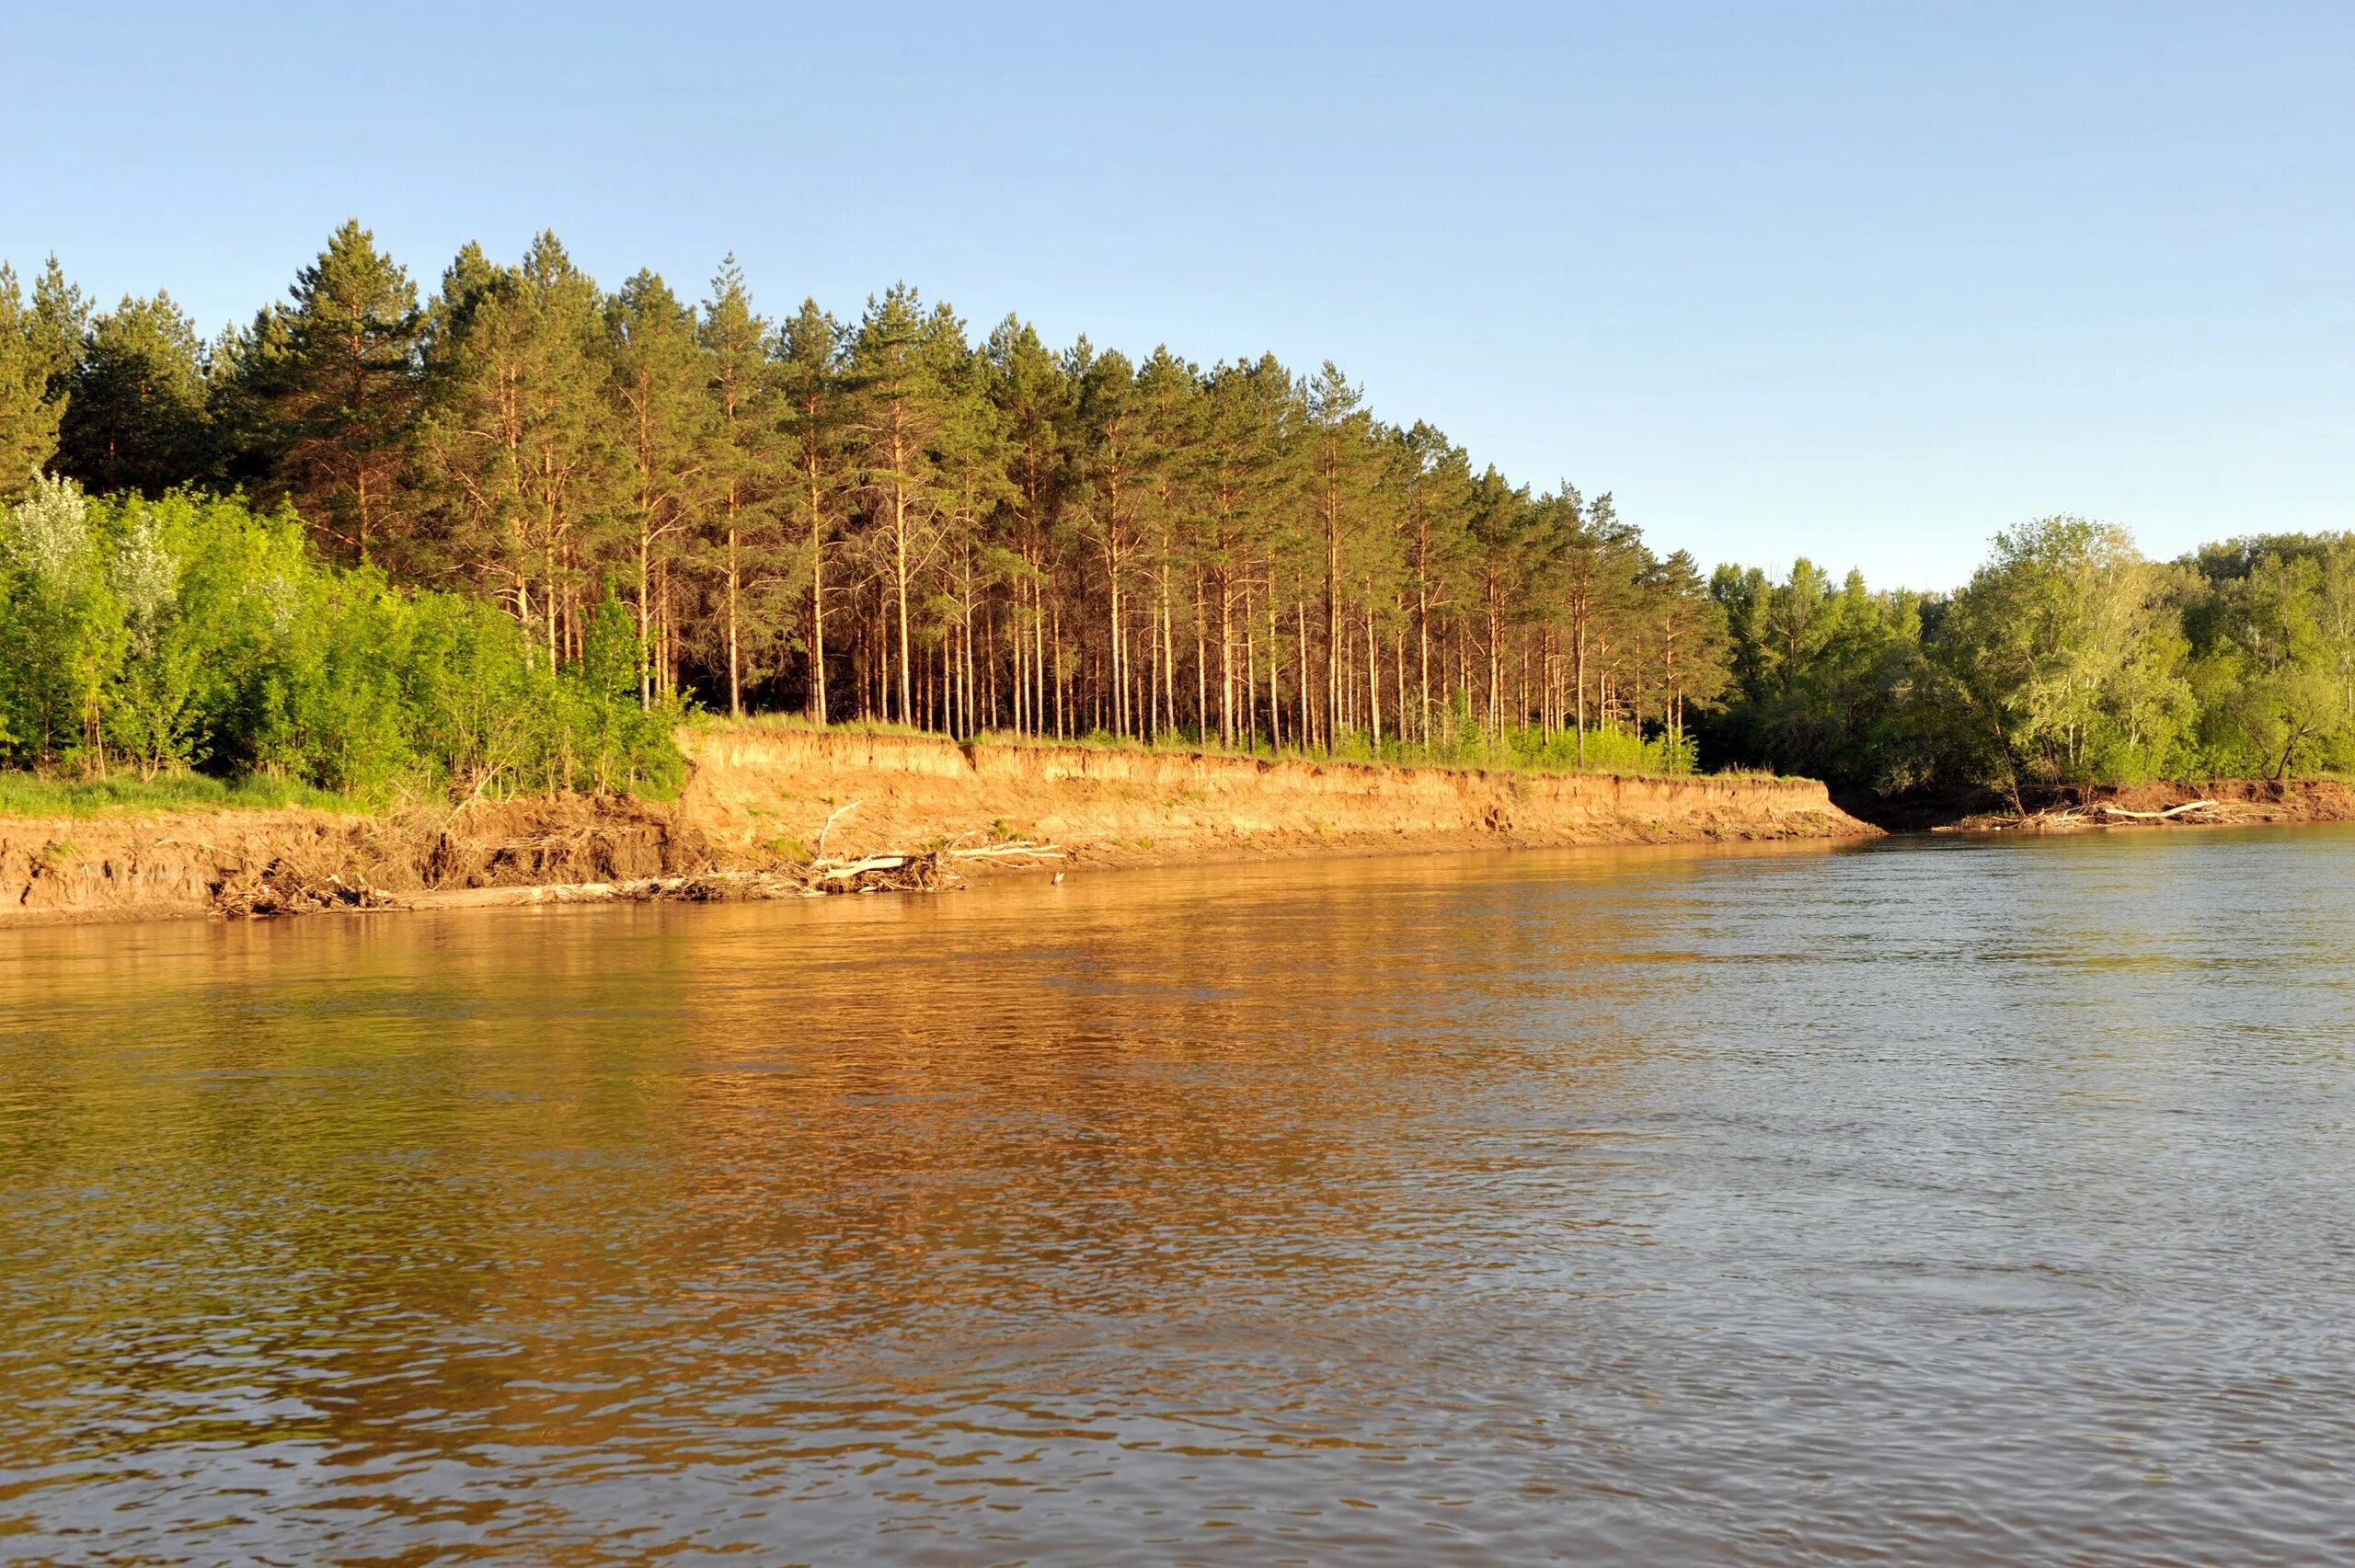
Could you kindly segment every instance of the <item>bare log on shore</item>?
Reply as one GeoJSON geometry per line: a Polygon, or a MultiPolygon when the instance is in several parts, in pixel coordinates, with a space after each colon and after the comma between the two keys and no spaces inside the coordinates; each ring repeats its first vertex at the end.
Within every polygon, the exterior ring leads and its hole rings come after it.
{"type": "Polygon", "coordinates": [[[956,866],[961,862],[1013,862],[1065,859],[1065,852],[1052,844],[1017,841],[970,847],[955,841],[923,852],[885,852],[843,861],[814,859],[804,870],[804,892],[937,891],[963,885],[964,877],[956,866]]]}
{"type": "Polygon", "coordinates": [[[2240,819],[2245,811],[2230,803],[2204,797],[2155,811],[2138,811],[2105,803],[2052,807],[2018,817],[1969,818],[1965,825],[1983,829],[2034,832],[2062,831],[2141,823],[2183,822],[2188,824],[2218,824],[2240,819]]]}
{"type": "Polygon", "coordinates": [[[2163,810],[2152,812],[2135,811],[2111,805],[2100,805],[2092,808],[2093,812],[2102,816],[2139,820],[2167,820],[2198,812],[2225,813],[2225,808],[2223,802],[2208,799],[2202,799],[2178,805],[2163,810]]]}
{"type": "MultiPolygon", "coordinates": [[[[961,887],[964,864],[1038,864],[1067,857],[1055,844],[1019,840],[979,844],[971,833],[920,850],[885,850],[843,858],[828,857],[823,849],[834,824],[859,802],[835,807],[819,834],[819,850],[808,863],[759,870],[717,870],[622,880],[477,887],[396,897],[373,886],[355,869],[297,864],[291,857],[276,858],[261,869],[231,876],[213,890],[214,912],[233,918],[266,918],[291,914],[409,907],[449,908],[549,903],[674,901],[715,902],[890,891],[936,892],[961,887]]],[[[500,846],[507,852],[546,847],[540,841],[500,846]]]]}
{"type": "Polygon", "coordinates": [[[275,857],[260,868],[230,875],[212,889],[214,912],[231,918],[264,919],[285,915],[338,911],[382,910],[398,906],[396,898],[373,885],[357,869],[348,868],[350,875],[304,863],[302,858],[291,854],[275,857]]]}

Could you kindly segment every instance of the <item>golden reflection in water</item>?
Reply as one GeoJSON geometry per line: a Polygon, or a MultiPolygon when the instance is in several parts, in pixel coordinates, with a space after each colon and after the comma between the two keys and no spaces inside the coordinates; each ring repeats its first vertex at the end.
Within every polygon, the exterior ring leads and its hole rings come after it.
{"type": "MultiPolygon", "coordinates": [[[[867,1560],[1533,1562],[1584,1558],[1777,1561],[1796,1548],[2005,1562],[2024,1539],[2083,1548],[2099,1515],[2028,1496],[2023,1440],[2096,1496],[2157,1454],[2200,1482],[2175,1500],[2180,1540],[2251,1471],[2117,1402],[2177,1381],[2191,1398],[2270,1360],[2303,1391],[2234,1418],[2252,1435],[2353,1459],[2329,1341],[2265,1337],[2256,1279],[2221,1275],[2209,1241],[2259,1230],[2310,1299],[2346,1299],[2345,1223],[2316,1206],[2343,1137],[2349,993],[2312,960],[2355,933],[2342,879],[2355,838],[2305,838],[2303,861],[2243,835],[2152,847],[1952,845],[1746,854],[1644,852],[1351,861],[999,883],[943,898],[0,933],[0,1528],[54,1557],[104,1536],[169,1561],[193,1529],[234,1554],[421,1559],[432,1551],[625,1561],[659,1547],[867,1560]],[[2178,930],[2185,898],[2252,933],[2229,966],[2178,930]],[[2245,1194],[2226,1215],[2200,1171],[2227,1158],[2245,1194]],[[2231,1023],[2254,1045],[2231,1059],[2186,1030],[2231,1023]],[[2151,1228],[2120,1242],[2121,1194],[2151,1228]]],[[[2314,1524],[2290,1483],[2274,1539],[2314,1524]]]]}

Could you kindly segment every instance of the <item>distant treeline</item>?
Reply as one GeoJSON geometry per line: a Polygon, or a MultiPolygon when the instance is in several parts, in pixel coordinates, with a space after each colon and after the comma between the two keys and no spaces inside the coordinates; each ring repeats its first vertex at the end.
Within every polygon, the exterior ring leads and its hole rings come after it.
{"type": "Polygon", "coordinates": [[[577,727],[608,724],[616,670],[649,734],[686,703],[946,729],[1644,769],[1760,764],[1871,787],[2338,765],[2351,687],[2324,625],[2346,554],[2337,542],[2269,541],[2156,569],[2115,531],[2061,519],[2006,537],[1970,589],[1945,600],[1836,588],[1803,562],[1785,582],[1653,551],[1604,495],[1515,486],[1427,425],[1383,423],[1333,364],[1300,375],[1265,356],[1199,367],[1161,348],[1139,363],[1083,340],[1058,352],[1012,316],[977,341],[952,312],[895,286],[846,324],[808,301],[782,322],[763,318],[731,262],[693,305],[648,271],[607,293],[544,234],[513,267],[465,247],[427,298],[353,222],[272,305],[208,344],[167,294],[97,311],[52,260],[29,290],[0,267],[0,477],[53,472],[100,500],[48,484],[13,518],[0,603],[10,644],[6,755],[45,768],[205,761],[356,781],[402,764],[450,781],[578,782],[649,767],[640,736],[610,744],[577,727]],[[159,742],[142,704],[141,562],[161,550],[178,595],[209,575],[296,573],[315,596],[304,638],[361,642],[281,689],[314,695],[381,667],[386,731],[362,744],[312,711],[224,696],[159,742]],[[450,740],[435,638],[475,638],[478,692],[509,690],[528,736],[450,740]],[[76,507],[89,544],[75,569],[105,601],[86,658],[47,617],[53,563],[28,540],[76,507]]]}
{"type": "Polygon", "coordinates": [[[2355,769],[2355,535],[2267,535],[2211,545],[2171,565],[2143,561],[2122,528],[2058,517],[1996,536],[1991,560],[1954,595],[1870,592],[1855,573],[1838,585],[1805,560],[1777,584],[1757,570],[1720,567],[1710,584],[1733,635],[1733,677],[1724,707],[1708,717],[1704,750],[1887,795],[1977,783],[2009,788],[2038,783],[2304,774],[2355,769]]]}

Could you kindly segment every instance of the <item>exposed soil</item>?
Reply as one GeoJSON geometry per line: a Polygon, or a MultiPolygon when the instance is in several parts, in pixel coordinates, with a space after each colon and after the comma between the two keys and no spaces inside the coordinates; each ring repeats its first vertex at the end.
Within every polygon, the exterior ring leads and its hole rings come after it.
{"type": "Polygon", "coordinates": [[[382,819],[302,810],[131,814],[73,819],[0,819],[0,918],[117,919],[224,912],[266,914],[390,907],[429,894],[466,889],[659,877],[705,868],[712,858],[707,841],[670,807],[623,798],[578,796],[494,802],[382,819]]]}
{"type": "Polygon", "coordinates": [[[802,886],[822,834],[828,860],[942,852],[971,870],[991,865],[993,847],[1023,841],[1056,845],[1065,864],[1136,864],[1242,857],[1519,846],[1836,838],[1878,831],[1834,807],[1819,783],[1775,779],[1559,776],[951,741],[923,737],[741,727],[684,732],[691,779],[676,804],[600,796],[488,801],[380,819],[300,810],[127,815],[66,820],[0,818],[0,921],[119,919],[211,913],[263,914],[568,898],[768,896],[802,886]]]}
{"type": "Polygon", "coordinates": [[[1021,839],[1058,844],[1078,864],[1140,864],[1348,852],[1872,836],[1877,830],[1835,808],[1819,782],[1710,777],[1671,779],[1550,775],[982,742],[962,744],[924,737],[745,728],[693,731],[682,738],[694,769],[680,807],[727,853],[793,854],[814,841],[837,808],[857,803],[833,820],[829,853],[863,853],[922,845],[936,839],[1021,839]]]}
{"type": "Polygon", "coordinates": [[[2336,780],[2268,780],[2227,779],[2116,785],[2040,785],[2023,788],[2022,800],[2029,815],[2023,819],[2007,795],[1981,788],[1890,797],[1840,794],[1834,797],[1844,811],[1887,831],[1956,830],[1972,831],[2060,830],[2154,827],[2322,823],[2355,820],[2355,787],[2336,780]],[[2160,818],[2159,815],[2205,800],[2214,807],[2160,818]]]}
{"type": "Polygon", "coordinates": [[[2029,815],[2022,818],[2006,799],[1948,825],[1955,830],[2041,831],[2343,822],[2355,819],[2355,789],[2338,780],[2263,780],[2230,779],[2117,785],[2056,785],[2021,792],[2029,815]]]}

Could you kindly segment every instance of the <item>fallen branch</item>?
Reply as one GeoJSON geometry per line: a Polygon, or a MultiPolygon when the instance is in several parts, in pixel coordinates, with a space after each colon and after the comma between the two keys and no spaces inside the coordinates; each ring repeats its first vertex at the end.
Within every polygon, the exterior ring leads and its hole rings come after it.
{"type": "Polygon", "coordinates": [[[854,801],[835,808],[829,816],[819,835],[813,857],[813,864],[824,861],[826,841],[836,820],[844,815],[855,809],[862,803],[858,801],[854,801]]]}
{"type": "Polygon", "coordinates": [[[864,857],[857,860],[836,864],[814,861],[810,869],[822,880],[839,880],[854,878],[872,873],[902,869],[913,864],[918,857],[908,855],[889,853],[864,857]]]}
{"type": "Polygon", "coordinates": [[[321,876],[281,856],[258,873],[228,880],[214,890],[213,912],[230,918],[262,919],[286,915],[350,910],[378,910],[397,907],[397,900],[372,885],[356,869],[349,882],[339,873],[321,876]]]}
{"type": "Polygon", "coordinates": [[[2110,805],[2101,805],[2091,808],[2096,814],[2138,820],[2165,820],[2195,812],[2223,809],[2223,802],[2208,799],[2202,799],[2178,805],[2160,811],[2135,811],[2110,805]]]}
{"type": "Polygon", "coordinates": [[[967,848],[952,848],[947,852],[953,859],[1066,858],[1067,853],[1055,846],[1019,842],[1009,844],[967,848]]]}

